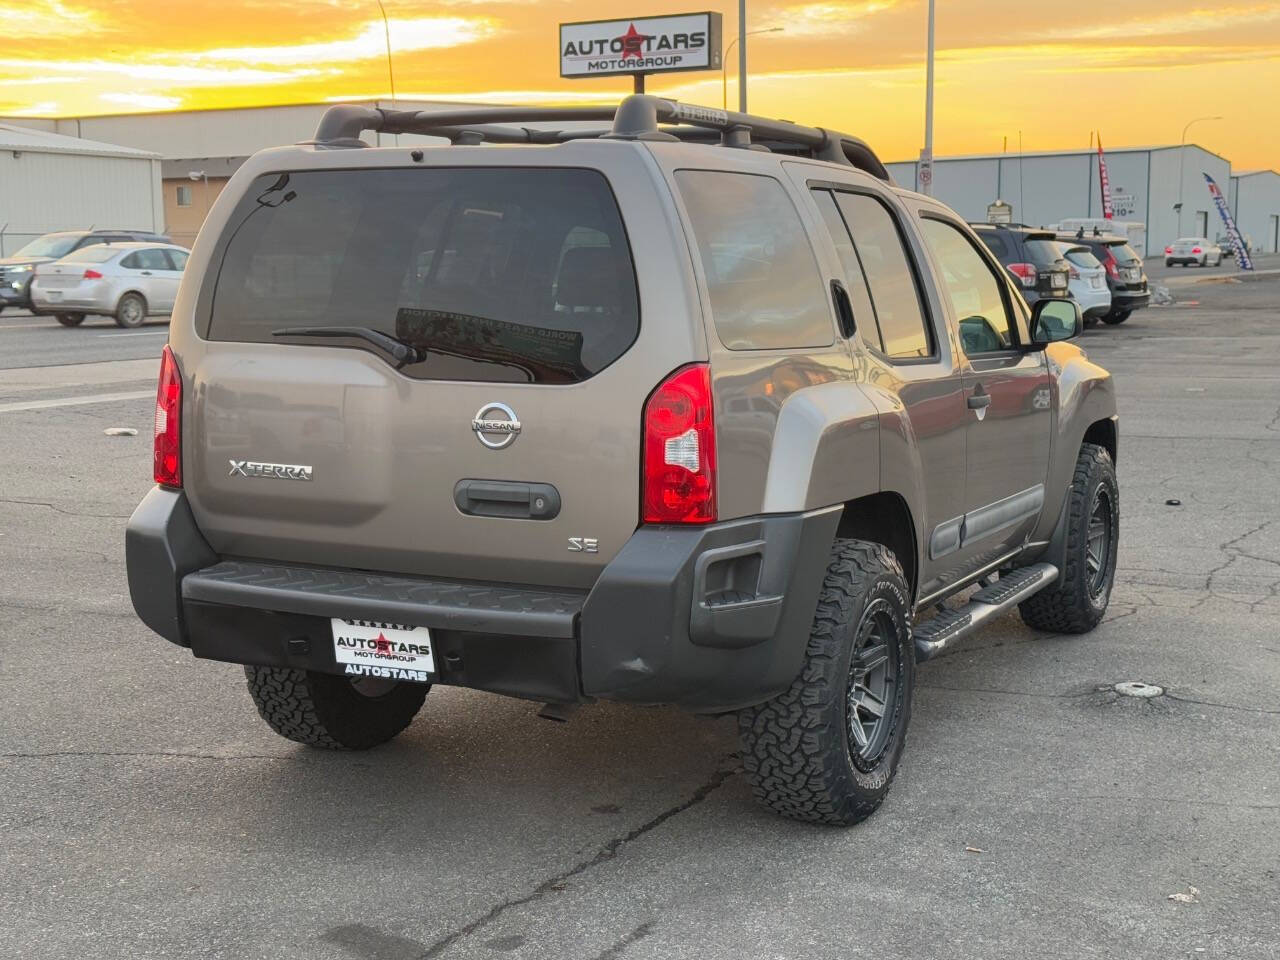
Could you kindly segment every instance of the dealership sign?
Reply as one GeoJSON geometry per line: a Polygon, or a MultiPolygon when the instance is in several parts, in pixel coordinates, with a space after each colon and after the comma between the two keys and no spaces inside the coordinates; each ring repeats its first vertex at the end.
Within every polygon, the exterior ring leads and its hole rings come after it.
{"type": "Polygon", "coordinates": [[[560,75],[566,78],[721,69],[721,17],[720,13],[698,13],[616,20],[560,24],[560,75]]]}

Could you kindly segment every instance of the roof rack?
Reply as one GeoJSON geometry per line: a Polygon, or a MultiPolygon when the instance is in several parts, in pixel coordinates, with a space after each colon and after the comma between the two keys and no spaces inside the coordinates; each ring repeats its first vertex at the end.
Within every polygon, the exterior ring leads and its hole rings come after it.
{"type": "Polygon", "coordinates": [[[495,106],[427,111],[398,111],[344,104],[332,106],[323,115],[312,143],[332,147],[365,147],[359,136],[365,131],[441,136],[455,144],[502,143],[553,144],[578,139],[666,140],[708,142],[718,131],[720,146],[793,152],[859,169],[887,182],[894,182],[883,164],[865,141],[847,134],[753,115],[698,106],[646,95],[631,95],[616,107],[541,107],[495,106]],[[610,128],[595,130],[533,129],[499,124],[564,122],[610,121],[610,128]]]}

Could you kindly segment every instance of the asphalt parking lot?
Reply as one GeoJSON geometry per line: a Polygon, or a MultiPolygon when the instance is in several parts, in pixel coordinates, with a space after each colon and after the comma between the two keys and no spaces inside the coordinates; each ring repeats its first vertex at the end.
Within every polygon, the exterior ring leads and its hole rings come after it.
{"type": "Polygon", "coordinates": [[[160,335],[126,339],[97,323],[69,330],[28,317],[0,315],[0,765],[0,954],[30,958],[102,957],[511,958],[1269,958],[1280,952],[1280,279],[1203,283],[1177,275],[1174,305],[1139,312],[1121,327],[1094,326],[1082,343],[1119,381],[1122,538],[1117,586],[1105,624],[1086,637],[1049,636],[1026,629],[1015,614],[921,669],[908,750],[888,803],[866,824],[844,831],[787,823],[756,808],[737,765],[734,722],[604,704],[583,708],[568,725],[537,719],[537,705],[440,687],[402,738],[367,754],[319,754],[275,737],[257,717],[236,666],[199,661],[148,632],[132,615],[121,552],[125,520],[150,483],[150,432],[160,335]],[[1164,697],[1120,698],[1111,687],[1132,679],[1164,686],[1164,697]],[[112,426],[137,427],[137,437],[105,437],[112,426]]]}

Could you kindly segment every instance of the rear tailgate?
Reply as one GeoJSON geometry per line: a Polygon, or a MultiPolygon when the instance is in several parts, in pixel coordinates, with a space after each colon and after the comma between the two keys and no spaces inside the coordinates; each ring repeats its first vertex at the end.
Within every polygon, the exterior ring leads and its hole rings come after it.
{"type": "MultiPolygon", "coordinates": [[[[184,448],[188,492],[197,522],[214,549],[225,556],[497,582],[587,586],[632,533],[638,522],[642,407],[647,394],[675,366],[704,356],[686,252],[682,267],[657,186],[630,150],[626,193],[598,170],[530,166],[294,171],[281,187],[274,172],[251,183],[213,257],[222,270],[214,293],[200,297],[208,334],[180,357],[194,397],[184,448]],[[356,338],[273,337],[274,330],[334,326],[368,327],[421,347],[426,359],[398,368],[386,353],[356,338]],[[669,280],[661,292],[638,296],[635,266],[669,280]]],[[[473,147],[426,151],[460,158],[473,147]]]]}

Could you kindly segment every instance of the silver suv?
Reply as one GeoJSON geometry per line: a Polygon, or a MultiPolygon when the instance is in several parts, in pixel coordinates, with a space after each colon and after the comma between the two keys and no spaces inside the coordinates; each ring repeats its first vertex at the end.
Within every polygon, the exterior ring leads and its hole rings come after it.
{"type": "Polygon", "coordinates": [[[1111,377],[1070,343],[1081,323],[1073,302],[1047,298],[1030,311],[1003,268],[955,212],[896,186],[865,143],[836,132],[636,95],[614,110],[481,108],[426,115],[341,106],[330,109],[312,142],[251,157],[219,197],[195,245],[175,306],[156,399],[155,486],[128,522],[127,559],[132,602],[145,624],[197,656],[244,664],[258,711],[280,735],[315,747],[361,749],[387,741],[410,723],[432,684],[461,685],[545,702],[553,716],[593,699],[676,704],[698,713],[738,713],[745,768],[762,803],[792,818],[847,825],[868,816],[884,799],[905,743],[916,665],[1016,605],[1034,627],[1077,633],[1097,625],[1109,601],[1118,539],[1117,430],[1111,377]],[[442,135],[451,146],[367,148],[365,130],[442,135]]]}

